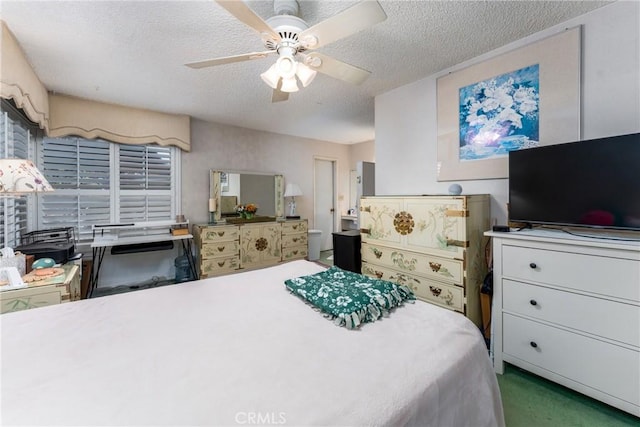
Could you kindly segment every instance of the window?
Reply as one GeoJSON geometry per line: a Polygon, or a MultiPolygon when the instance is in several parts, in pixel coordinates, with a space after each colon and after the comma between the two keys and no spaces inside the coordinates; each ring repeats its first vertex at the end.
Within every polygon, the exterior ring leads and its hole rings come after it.
{"type": "Polygon", "coordinates": [[[11,102],[2,100],[0,111],[0,158],[12,157],[35,159],[37,165],[54,188],[54,192],[34,196],[0,197],[0,247],[15,247],[21,245],[20,236],[28,231],[65,227],[75,227],[80,242],[89,242],[92,238],[91,225],[124,222],[141,222],[173,219],[180,210],[180,149],[173,147],[163,147],[155,145],[131,145],[119,144],[99,139],[89,140],[75,137],[59,138],[42,138],[40,129],[31,123],[11,102]]]}
{"type": "MultiPolygon", "coordinates": [[[[27,123],[11,106],[7,101],[3,101],[0,111],[0,158],[33,158],[31,148],[38,128],[27,123]]],[[[7,247],[15,247],[20,245],[20,236],[27,231],[29,223],[29,206],[33,196],[26,196],[0,196],[0,248],[7,247]]]]}
{"type": "Polygon", "coordinates": [[[40,146],[38,163],[42,172],[55,189],[54,193],[40,195],[39,228],[44,229],[72,226],[76,228],[80,241],[89,242],[92,238],[92,224],[133,223],[173,219],[178,210],[179,198],[179,162],[180,150],[174,147],[162,147],[154,145],[129,145],[113,143],[101,139],[90,140],[74,137],[60,138],[44,138],[40,146]]]}

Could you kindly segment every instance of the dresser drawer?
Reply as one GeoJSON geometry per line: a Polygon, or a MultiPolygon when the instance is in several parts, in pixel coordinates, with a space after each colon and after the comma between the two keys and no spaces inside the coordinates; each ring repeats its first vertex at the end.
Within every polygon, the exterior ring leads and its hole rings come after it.
{"type": "Polygon", "coordinates": [[[464,292],[463,288],[458,286],[442,283],[409,273],[397,271],[383,266],[362,261],[362,274],[372,277],[389,281],[409,287],[414,293],[417,298],[443,307],[463,313],[465,312],[464,299],[464,292]]]}
{"type": "Polygon", "coordinates": [[[539,367],[556,374],[636,405],[640,402],[640,382],[636,380],[640,377],[640,353],[636,351],[570,332],[507,314],[503,314],[503,348],[505,354],[539,367]]]}
{"type": "Polygon", "coordinates": [[[239,254],[239,243],[236,239],[232,241],[221,241],[214,243],[207,243],[202,245],[201,250],[200,256],[203,258],[226,257],[239,254]]]}
{"type": "Polygon", "coordinates": [[[0,313],[11,312],[59,304],[64,300],[62,294],[65,289],[52,286],[45,286],[41,288],[25,288],[17,290],[0,292],[0,313]]]}
{"type": "Polygon", "coordinates": [[[503,276],[513,279],[531,282],[531,281],[553,285],[640,302],[640,269],[637,261],[630,259],[582,254],[542,249],[505,245],[502,249],[502,264],[503,276]]]}
{"type": "Polygon", "coordinates": [[[302,232],[306,233],[308,230],[307,221],[286,221],[282,223],[282,230],[283,234],[296,233],[302,233],[302,232]]]}
{"type": "Polygon", "coordinates": [[[307,257],[308,253],[308,248],[305,244],[304,246],[299,246],[283,248],[282,253],[282,261],[288,261],[296,259],[301,259],[307,257]]]}
{"type": "Polygon", "coordinates": [[[239,268],[239,257],[240,256],[236,255],[226,257],[205,259],[201,260],[200,268],[201,272],[201,276],[211,276],[225,273],[230,272],[239,268]]]}
{"type": "Polygon", "coordinates": [[[307,233],[298,233],[296,234],[283,234],[282,239],[282,244],[283,248],[289,247],[300,246],[307,246],[308,237],[307,233]]]}
{"type": "Polygon", "coordinates": [[[502,283],[503,291],[503,310],[560,325],[615,340],[635,346],[640,346],[640,306],[603,299],[504,279],[502,283]]]}
{"type": "Polygon", "coordinates": [[[207,243],[211,243],[223,241],[239,240],[239,227],[235,226],[216,226],[214,227],[205,227],[201,229],[200,234],[200,240],[203,244],[207,243]]]}
{"type": "Polygon", "coordinates": [[[441,281],[462,285],[463,281],[464,270],[462,261],[451,259],[442,258],[427,254],[408,251],[404,251],[393,248],[367,243],[362,243],[362,256],[363,260],[380,265],[386,266],[396,270],[427,277],[441,281]]]}

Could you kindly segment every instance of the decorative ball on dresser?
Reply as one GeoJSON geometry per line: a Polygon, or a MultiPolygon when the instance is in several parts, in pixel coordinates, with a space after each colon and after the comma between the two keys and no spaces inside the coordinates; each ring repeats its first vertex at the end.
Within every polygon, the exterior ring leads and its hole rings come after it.
{"type": "Polygon", "coordinates": [[[461,195],[462,191],[462,186],[456,183],[449,185],[448,191],[449,195],[461,195]]]}

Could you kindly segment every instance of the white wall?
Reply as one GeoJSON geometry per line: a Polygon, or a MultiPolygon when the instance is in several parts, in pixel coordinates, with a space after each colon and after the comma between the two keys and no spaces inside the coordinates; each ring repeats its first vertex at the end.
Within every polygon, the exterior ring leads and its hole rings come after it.
{"type": "MultiPolygon", "coordinates": [[[[376,191],[376,195],[446,194],[451,182],[436,182],[437,148],[436,79],[441,76],[560,32],[566,28],[582,25],[582,139],[586,139],[640,132],[640,3],[623,1],[612,4],[516,42],[416,82],[404,86],[376,97],[375,114],[376,191]]],[[[460,181],[464,194],[487,193],[492,194],[492,216],[497,223],[506,224],[506,205],[508,198],[508,179],[460,181]]]]}

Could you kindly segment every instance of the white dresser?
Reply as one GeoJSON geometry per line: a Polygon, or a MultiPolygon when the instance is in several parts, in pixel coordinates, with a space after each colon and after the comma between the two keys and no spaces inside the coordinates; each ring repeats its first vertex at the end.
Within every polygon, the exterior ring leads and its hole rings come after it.
{"type": "Polygon", "coordinates": [[[489,228],[490,199],[488,195],[474,195],[444,196],[386,196],[364,197],[360,200],[360,211],[362,274],[402,284],[411,288],[419,299],[459,312],[467,316],[478,326],[482,327],[480,305],[480,286],[487,272],[484,250],[487,239],[483,235],[489,228]]]}
{"type": "Polygon", "coordinates": [[[494,278],[491,348],[495,371],[502,375],[505,361],[640,417],[640,243],[587,237],[577,237],[558,230],[527,230],[519,232],[485,233],[493,238],[494,278]]]}

